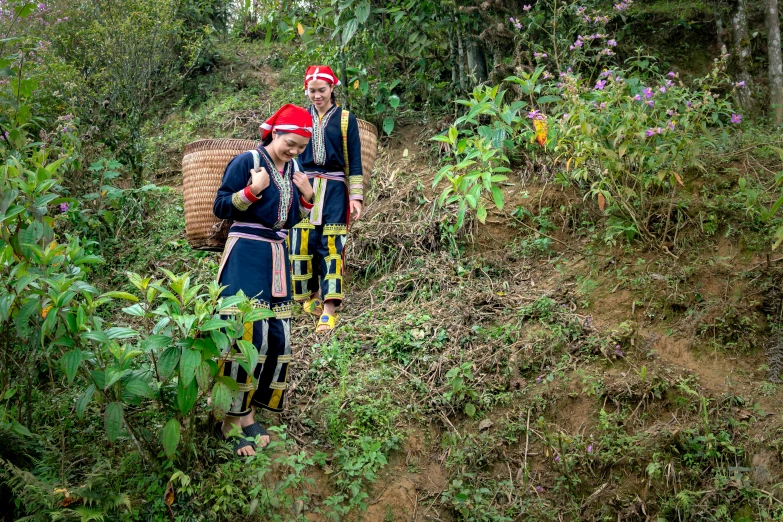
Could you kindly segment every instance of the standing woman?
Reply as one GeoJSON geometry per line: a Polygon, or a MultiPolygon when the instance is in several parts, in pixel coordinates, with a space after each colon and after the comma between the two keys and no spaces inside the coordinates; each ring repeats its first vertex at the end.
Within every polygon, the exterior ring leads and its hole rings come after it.
{"type": "Polygon", "coordinates": [[[307,69],[304,84],[306,93],[312,104],[308,109],[313,121],[313,137],[300,158],[303,169],[312,184],[314,192],[314,206],[309,219],[305,219],[292,230],[290,238],[290,250],[293,273],[294,299],[303,303],[304,310],[319,317],[316,332],[326,332],[334,329],[336,322],[335,310],[344,297],[343,260],[349,219],[359,219],[362,212],[363,195],[361,149],[358,124],[355,116],[336,105],[333,90],[341,82],[329,66],[312,66],[307,69]]]}
{"type": "MultiPolygon", "coordinates": [[[[307,178],[297,167],[294,158],[306,148],[312,134],[312,119],[308,110],[287,103],[261,126],[262,144],[258,149],[237,155],[227,166],[214,203],[213,212],[219,218],[233,221],[220,264],[217,279],[224,288],[222,296],[232,296],[242,291],[257,306],[269,309],[276,314],[274,318],[246,324],[243,339],[252,343],[258,351],[258,362],[251,377],[238,363],[239,351],[233,348],[222,361],[218,375],[232,377],[239,384],[239,393],[232,403],[223,424],[216,425],[216,436],[233,442],[237,456],[255,455],[255,442],[238,436],[240,432],[251,439],[261,436],[260,443],[264,446],[270,441],[267,431],[253,419],[258,407],[280,413],[282,409],[287,382],[288,365],[291,360],[290,320],[292,309],[289,257],[285,243],[288,230],[309,214],[313,192],[307,178]]],[[[224,316],[238,313],[236,309],[229,308],[221,311],[224,316]]]]}

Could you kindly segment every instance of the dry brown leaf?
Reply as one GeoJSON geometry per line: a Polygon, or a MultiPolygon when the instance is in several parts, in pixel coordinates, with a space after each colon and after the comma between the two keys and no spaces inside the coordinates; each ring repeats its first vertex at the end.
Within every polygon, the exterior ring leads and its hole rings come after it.
{"type": "Polygon", "coordinates": [[[684,186],[684,183],[681,177],[677,172],[673,172],[673,174],[675,177],[678,183],[682,186],[684,186]]]}
{"type": "Polygon", "coordinates": [[[599,193],[597,197],[598,201],[599,209],[604,212],[606,200],[602,193],[599,193]]]}
{"type": "Polygon", "coordinates": [[[166,505],[170,507],[175,501],[175,494],[173,489],[173,485],[170,481],[167,485],[166,490],[164,494],[164,501],[166,505]]]}

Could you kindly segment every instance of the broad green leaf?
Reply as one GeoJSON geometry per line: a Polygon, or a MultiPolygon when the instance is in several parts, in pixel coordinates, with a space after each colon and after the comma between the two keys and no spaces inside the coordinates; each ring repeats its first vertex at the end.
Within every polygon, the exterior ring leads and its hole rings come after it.
{"type": "Polygon", "coordinates": [[[485,223],[487,215],[487,211],[483,204],[479,204],[476,211],[476,215],[479,220],[482,224],[485,223]]]}
{"type": "Polygon", "coordinates": [[[122,308],[123,312],[133,316],[139,317],[143,317],[145,312],[143,308],[138,304],[131,305],[133,306],[122,308]]]}
{"type": "Polygon", "coordinates": [[[342,35],[342,45],[344,46],[348,44],[355,34],[358,28],[359,22],[356,18],[350,20],[343,26],[342,35]]]}
{"type": "Polygon", "coordinates": [[[360,24],[366,22],[369,16],[370,12],[370,3],[366,0],[362,0],[356,8],[355,12],[357,19],[360,24]]]}
{"type": "Polygon", "coordinates": [[[158,373],[163,381],[167,381],[172,375],[180,361],[181,353],[181,349],[175,346],[171,346],[166,349],[160,357],[157,362],[158,373]]]}
{"type": "Polygon", "coordinates": [[[124,384],[124,388],[131,393],[138,396],[143,397],[150,397],[152,392],[147,382],[140,378],[136,377],[136,378],[131,379],[126,383],[124,384]]]}
{"type": "Polygon", "coordinates": [[[497,186],[492,186],[491,191],[493,196],[493,200],[498,210],[503,210],[504,202],[504,196],[501,190],[497,186]]]}
{"type": "Polygon", "coordinates": [[[394,119],[390,117],[385,117],[383,123],[383,129],[386,134],[389,135],[391,134],[394,128],[395,124],[394,119]]]}
{"type": "Polygon", "coordinates": [[[238,340],[237,345],[245,360],[238,360],[239,364],[244,368],[248,375],[253,375],[258,359],[258,349],[250,342],[243,340],[238,340]]]}
{"type": "Polygon", "coordinates": [[[199,328],[200,331],[205,332],[214,330],[218,330],[230,326],[230,322],[222,319],[216,318],[205,321],[199,328]]]}
{"type": "Polygon", "coordinates": [[[155,350],[169,346],[172,340],[169,336],[159,334],[155,334],[149,336],[141,342],[141,346],[144,351],[148,351],[155,350]]]}
{"type": "Polygon", "coordinates": [[[125,339],[132,338],[138,336],[138,332],[130,328],[124,327],[113,327],[106,330],[105,331],[106,336],[110,339],[125,339]]]}
{"type": "Polygon", "coordinates": [[[195,404],[198,396],[198,388],[194,379],[191,379],[190,385],[186,386],[183,385],[182,380],[180,380],[178,385],[177,400],[178,407],[181,413],[185,414],[189,412],[195,404]]]}
{"type": "Polygon", "coordinates": [[[270,309],[257,307],[252,310],[243,317],[244,322],[248,323],[255,322],[261,320],[274,318],[275,314],[270,309]]]}
{"type": "Polygon", "coordinates": [[[473,417],[474,417],[476,413],[476,409],[474,404],[470,403],[469,403],[465,405],[464,410],[467,416],[472,418],[473,417]]]}
{"type": "Polygon", "coordinates": [[[225,383],[218,381],[214,386],[212,392],[212,404],[214,417],[221,420],[225,414],[229,409],[234,396],[231,391],[225,383]]]}
{"type": "Polygon", "coordinates": [[[170,460],[174,457],[176,449],[179,443],[181,434],[181,427],[179,421],[175,418],[171,418],[166,424],[163,429],[161,439],[165,454],[170,460]]]}
{"type": "Polygon", "coordinates": [[[207,390],[210,380],[211,375],[210,366],[207,361],[202,361],[196,371],[195,376],[199,389],[203,390],[207,390]]]}
{"type": "Polygon", "coordinates": [[[81,419],[84,417],[84,413],[93,396],[96,389],[95,385],[91,385],[87,388],[86,388],[77,401],[76,408],[76,413],[78,418],[81,419]]]}
{"type": "Polygon", "coordinates": [[[114,443],[119,436],[121,431],[123,418],[123,408],[121,403],[117,402],[113,402],[107,405],[104,419],[106,432],[110,442],[114,443]]]}
{"type": "Polygon", "coordinates": [[[68,380],[69,384],[71,384],[78,370],[79,365],[83,359],[81,350],[77,348],[65,354],[61,360],[63,370],[68,380]]]}
{"type": "Polygon", "coordinates": [[[394,109],[398,109],[396,108],[398,107],[400,102],[400,98],[396,95],[391,95],[393,96],[390,96],[388,101],[390,106],[394,109]]]}
{"type": "Polygon", "coordinates": [[[196,369],[198,368],[202,361],[201,352],[186,348],[182,350],[180,362],[180,373],[179,378],[181,383],[186,387],[190,385],[195,376],[196,369]]]}
{"type": "Polygon", "coordinates": [[[543,104],[558,102],[562,100],[563,99],[559,96],[555,95],[546,95],[548,96],[543,96],[539,98],[538,99],[538,104],[542,105],[543,104]]]}

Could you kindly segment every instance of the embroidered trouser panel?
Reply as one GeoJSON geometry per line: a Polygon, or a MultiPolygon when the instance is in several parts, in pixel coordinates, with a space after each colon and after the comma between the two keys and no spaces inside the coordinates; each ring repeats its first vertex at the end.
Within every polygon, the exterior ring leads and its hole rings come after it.
{"type": "MultiPolygon", "coordinates": [[[[278,295],[275,280],[279,279],[280,253],[279,245],[272,243],[247,239],[239,239],[231,245],[231,249],[221,262],[222,268],[219,282],[226,287],[223,292],[223,296],[235,295],[241,290],[254,301],[256,306],[268,308],[275,314],[275,318],[245,324],[242,339],[251,343],[258,351],[258,361],[250,375],[238,362],[245,359],[236,346],[231,346],[223,355],[219,369],[219,375],[232,377],[239,385],[239,392],[232,402],[228,414],[234,416],[243,416],[249,414],[252,406],[279,412],[283,409],[289,369],[292,357],[291,332],[290,320],[292,312],[290,273],[286,248],[282,250],[282,261],[285,267],[283,272],[286,282],[287,295],[278,295]]],[[[238,312],[236,308],[221,309],[221,314],[225,319],[238,312]]]]}
{"type": "Polygon", "coordinates": [[[313,293],[320,292],[321,299],[342,301],[344,294],[343,281],[344,269],[343,262],[347,236],[347,195],[345,184],[341,181],[316,179],[320,183],[327,183],[323,191],[324,201],[314,203],[321,206],[322,224],[316,225],[307,220],[301,222],[291,230],[288,238],[292,271],[293,291],[293,298],[300,301],[308,298],[313,293]]]}

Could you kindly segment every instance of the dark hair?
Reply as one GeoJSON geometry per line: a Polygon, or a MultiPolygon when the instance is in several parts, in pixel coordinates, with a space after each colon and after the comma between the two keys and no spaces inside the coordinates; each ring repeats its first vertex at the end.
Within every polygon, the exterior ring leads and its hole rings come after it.
{"type": "Polygon", "coordinates": [[[261,143],[262,146],[267,146],[273,141],[272,134],[271,132],[267,137],[268,138],[263,139],[261,143]]]}

